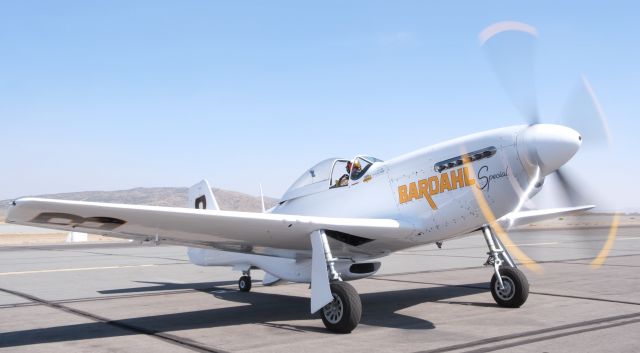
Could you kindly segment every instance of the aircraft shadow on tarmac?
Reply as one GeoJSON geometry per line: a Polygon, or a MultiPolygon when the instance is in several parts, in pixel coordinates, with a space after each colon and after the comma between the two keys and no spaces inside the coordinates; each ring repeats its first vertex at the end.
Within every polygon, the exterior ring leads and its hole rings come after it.
{"type": "MultiPolygon", "coordinates": [[[[94,322],[0,333],[0,347],[9,347],[58,342],[125,336],[139,334],[155,334],[178,331],[248,324],[259,324],[296,331],[308,331],[327,332],[322,326],[305,326],[281,321],[319,320],[319,314],[309,315],[309,298],[282,294],[270,294],[253,291],[248,293],[220,288],[211,288],[211,281],[206,289],[202,287],[205,283],[178,284],[157,282],[158,286],[144,287],[148,291],[154,291],[172,289],[194,289],[213,294],[217,299],[248,304],[246,305],[130,318],[105,322],[94,322]]],[[[485,282],[458,286],[444,286],[360,294],[363,305],[363,315],[361,323],[365,325],[406,329],[435,329],[433,322],[420,318],[397,313],[403,309],[426,302],[438,302],[469,295],[488,292],[485,282]]],[[[110,293],[143,292],[142,288],[131,288],[112,291],[110,293]]],[[[282,291],[286,293],[286,286],[282,286],[282,291]]]]}

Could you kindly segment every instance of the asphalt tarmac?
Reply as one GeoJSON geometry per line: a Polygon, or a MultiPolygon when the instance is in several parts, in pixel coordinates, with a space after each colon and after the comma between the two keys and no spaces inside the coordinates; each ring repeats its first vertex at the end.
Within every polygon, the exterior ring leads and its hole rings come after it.
{"type": "Polygon", "coordinates": [[[552,230],[511,233],[513,240],[531,257],[540,262],[544,273],[535,273],[521,266],[528,277],[531,289],[528,301],[519,310],[496,307],[487,287],[493,270],[482,266],[486,258],[486,246],[480,234],[444,243],[442,250],[432,245],[408,250],[384,259],[381,270],[375,277],[351,282],[362,296],[363,317],[357,329],[348,336],[326,332],[318,315],[309,314],[309,286],[297,283],[264,288],[260,283],[262,272],[253,270],[253,290],[247,294],[237,291],[238,274],[228,269],[199,267],[189,264],[184,248],[175,246],[141,246],[133,244],[67,245],[0,248],[0,352],[190,352],[491,352],[497,351],[544,352],[639,352],[640,345],[640,228],[622,228],[604,265],[596,270],[590,267],[591,260],[605,244],[608,229],[552,230]]]}

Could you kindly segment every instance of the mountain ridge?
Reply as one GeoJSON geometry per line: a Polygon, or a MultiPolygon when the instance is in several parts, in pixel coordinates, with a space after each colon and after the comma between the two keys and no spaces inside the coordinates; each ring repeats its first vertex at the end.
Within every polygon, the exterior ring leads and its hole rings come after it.
{"type": "MultiPolygon", "coordinates": [[[[185,207],[187,203],[188,188],[184,187],[137,187],[131,189],[108,191],[90,191],[70,192],[40,195],[34,195],[33,197],[81,201],[132,204],[156,206],[175,207],[185,207]]],[[[258,212],[262,211],[261,200],[259,196],[254,196],[240,192],[216,188],[211,188],[219,205],[222,210],[253,212],[258,212]]],[[[0,220],[3,220],[7,209],[13,200],[9,199],[0,201],[0,220]]],[[[265,196],[264,201],[267,209],[277,204],[279,200],[274,198],[265,196]]]]}

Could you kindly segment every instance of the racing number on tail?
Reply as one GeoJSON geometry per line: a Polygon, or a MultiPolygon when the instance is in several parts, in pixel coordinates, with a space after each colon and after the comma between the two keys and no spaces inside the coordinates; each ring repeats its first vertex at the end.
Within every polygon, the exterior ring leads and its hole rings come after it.
{"type": "Polygon", "coordinates": [[[206,209],[206,199],[205,195],[201,195],[201,196],[195,199],[195,205],[194,205],[196,209],[206,209]]]}

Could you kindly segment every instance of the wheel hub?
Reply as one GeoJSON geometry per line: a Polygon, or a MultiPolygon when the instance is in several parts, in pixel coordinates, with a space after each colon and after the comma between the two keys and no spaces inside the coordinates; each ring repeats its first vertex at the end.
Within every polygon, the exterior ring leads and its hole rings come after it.
{"type": "Polygon", "coordinates": [[[340,297],[334,294],[333,293],[334,300],[323,308],[323,313],[328,322],[335,324],[339,322],[342,318],[344,312],[344,308],[343,303],[340,297]]]}
{"type": "Polygon", "coordinates": [[[503,288],[500,288],[500,285],[499,281],[496,281],[495,286],[495,291],[498,297],[503,300],[507,301],[513,298],[515,294],[515,286],[513,282],[510,278],[505,276],[501,276],[502,281],[503,285],[503,288]]]}

